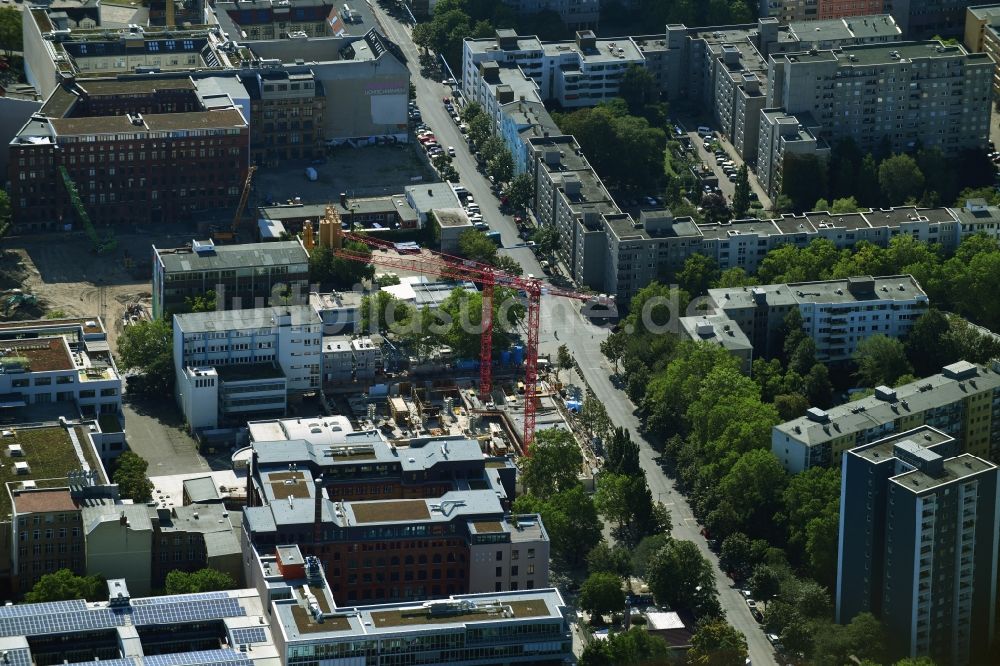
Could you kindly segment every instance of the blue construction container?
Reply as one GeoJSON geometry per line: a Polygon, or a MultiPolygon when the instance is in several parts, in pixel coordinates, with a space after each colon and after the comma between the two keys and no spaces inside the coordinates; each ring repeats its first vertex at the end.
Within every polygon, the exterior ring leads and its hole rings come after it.
{"type": "Polygon", "coordinates": [[[519,366],[524,363],[524,347],[520,345],[513,346],[513,357],[514,365],[519,366]]]}
{"type": "Polygon", "coordinates": [[[506,350],[501,352],[501,364],[505,366],[510,366],[512,358],[512,354],[510,350],[506,350]]]}

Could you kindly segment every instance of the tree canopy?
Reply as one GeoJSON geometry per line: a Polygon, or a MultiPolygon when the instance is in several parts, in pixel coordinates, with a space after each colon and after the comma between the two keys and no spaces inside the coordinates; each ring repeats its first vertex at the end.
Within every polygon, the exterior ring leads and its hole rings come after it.
{"type": "Polygon", "coordinates": [[[562,429],[551,428],[538,431],[529,448],[529,455],[522,459],[521,481],[527,493],[542,497],[573,488],[579,483],[578,478],[582,471],[583,457],[578,444],[571,433],[562,429]]]}
{"type": "Polygon", "coordinates": [[[118,338],[118,356],[119,364],[123,369],[138,371],[142,379],[140,383],[129,381],[129,391],[156,396],[170,395],[174,388],[173,340],[171,324],[164,319],[139,321],[126,327],[118,338]]]}
{"type": "Polygon", "coordinates": [[[606,572],[594,572],[588,577],[580,588],[579,607],[593,615],[602,616],[621,611],[625,608],[625,596],[622,586],[621,578],[614,573],[606,572]]]}
{"type": "Polygon", "coordinates": [[[117,468],[113,475],[113,481],[118,485],[121,496],[137,502],[145,503],[152,499],[153,485],[147,476],[148,462],[138,455],[131,451],[125,451],[116,460],[117,468]]]}
{"type": "Polygon", "coordinates": [[[170,595],[228,590],[237,588],[236,582],[230,574],[211,568],[204,568],[190,573],[180,570],[174,570],[168,573],[165,580],[165,594],[170,595]]]}
{"type": "Polygon", "coordinates": [[[24,601],[28,603],[36,603],[80,599],[85,599],[89,601],[97,601],[106,598],[105,580],[98,576],[77,576],[69,569],[64,568],[52,573],[43,575],[24,596],[24,601]]]}

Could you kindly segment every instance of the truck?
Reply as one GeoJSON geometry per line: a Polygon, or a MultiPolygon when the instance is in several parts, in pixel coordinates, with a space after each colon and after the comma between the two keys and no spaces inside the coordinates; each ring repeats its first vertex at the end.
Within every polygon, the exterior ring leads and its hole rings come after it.
{"type": "Polygon", "coordinates": [[[309,181],[317,181],[318,177],[318,174],[315,168],[311,167],[307,167],[305,170],[305,175],[309,181]]]}

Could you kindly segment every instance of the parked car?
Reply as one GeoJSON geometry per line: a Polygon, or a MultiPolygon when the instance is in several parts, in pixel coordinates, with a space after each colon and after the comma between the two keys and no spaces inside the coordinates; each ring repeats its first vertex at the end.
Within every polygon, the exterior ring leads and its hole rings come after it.
{"type": "Polygon", "coordinates": [[[748,607],[751,611],[757,608],[757,602],[753,599],[746,599],[746,603],[748,607]]]}
{"type": "Polygon", "coordinates": [[[453,146],[449,146],[447,150],[448,154],[452,157],[456,157],[456,151],[454,147],[453,146]]]}

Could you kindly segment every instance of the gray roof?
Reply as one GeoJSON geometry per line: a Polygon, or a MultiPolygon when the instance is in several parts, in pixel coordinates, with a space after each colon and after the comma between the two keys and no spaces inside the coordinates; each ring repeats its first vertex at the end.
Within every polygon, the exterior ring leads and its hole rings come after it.
{"type": "Polygon", "coordinates": [[[109,522],[118,522],[123,514],[128,522],[129,529],[133,531],[152,531],[152,526],[147,507],[142,504],[127,504],[117,503],[110,500],[102,500],[95,502],[88,502],[82,506],[82,517],[85,531],[89,534],[101,524],[109,522]]]}
{"type": "Polygon", "coordinates": [[[420,213],[425,213],[434,209],[462,207],[450,183],[443,183],[432,183],[408,186],[404,188],[408,198],[412,201],[415,209],[420,213]]]}
{"type": "Polygon", "coordinates": [[[692,340],[708,342],[716,344],[730,352],[752,350],[753,346],[745,334],[735,322],[724,314],[705,314],[707,315],[681,317],[679,321],[685,332],[692,340]],[[700,324],[708,324],[712,327],[706,331],[701,330],[700,324]]]}
{"type": "Polygon", "coordinates": [[[808,446],[816,446],[844,436],[883,426],[905,416],[922,413],[927,410],[946,406],[983,392],[991,392],[1000,388],[1000,372],[987,365],[979,366],[965,362],[945,366],[945,372],[912,382],[895,388],[895,399],[886,402],[873,395],[825,410],[826,422],[820,422],[805,416],[774,426],[776,431],[808,446]]]}
{"type": "Polygon", "coordinates": [[[860,40],[886,36],[898,38],[902,32],[891,15],[856,16],[825,20],[803,21],[793,21],[788,24],[789,31],[803,42],[819,42],[860,40]]]}
{"type": "Polygon", "coordinates": [[[299,264],[304,265],[308,264],[308,255],[299,241],[279,241],[275,242],[215,246],[214,251],[201,254],[185,248],[165,249],[153,248],[156,256],[163,265],[166,273],[177,272],[233,269],[243,267],[260,267],[299,264]]]}
{"type": "Polygon", "coordinates": [[[291,325],[298,326],[321,323],[319,316],[309,305],[292,305],[250,309],[189,313],[174,315],[174,324],[185,333],[192,333],[214,331],[240,330],[276,326],[276,317],[286,313],[291,315],[291,325]]]}
{"type": "Polygon", "coordinates": [[[763,294],[769,306],[796,304],[833,304],[884,301],[898,301],[927,300],[927,295],[913,277],[908,275],[874,277],[782,284],[763,285],[752,287],[708,289],[709,296],[722,310],[755,307],[755,294],[763,294]],[[861,282],[871,280],[872,290],[850,290],[851,281],[861,282]]]}
{"type": "Polygon", "coordinates": [[[188,497],[191,503],[195,503],[215,501],[220,499],[219,492],[214,480],[210,475],[204,477],[184,480],[182,484],[184,492],[188,497]]]}

